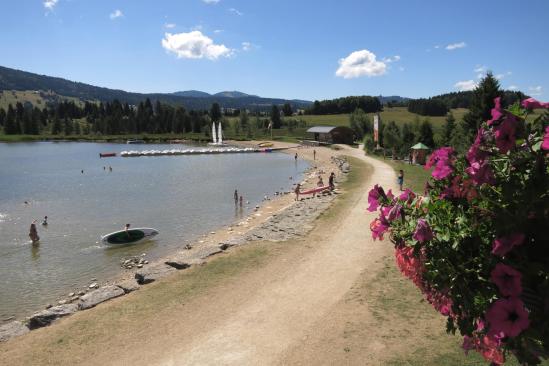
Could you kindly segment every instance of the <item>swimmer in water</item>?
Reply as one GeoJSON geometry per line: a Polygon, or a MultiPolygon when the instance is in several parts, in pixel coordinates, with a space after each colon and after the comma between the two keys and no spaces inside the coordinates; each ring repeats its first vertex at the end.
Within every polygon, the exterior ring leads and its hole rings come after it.
{"type": "Polygon", "coordinates": [[[48,218],[49,217],[45,216],[43,222],[42,221],[42,226],[47,226],[48,224],[47,220],[48,218]]]}

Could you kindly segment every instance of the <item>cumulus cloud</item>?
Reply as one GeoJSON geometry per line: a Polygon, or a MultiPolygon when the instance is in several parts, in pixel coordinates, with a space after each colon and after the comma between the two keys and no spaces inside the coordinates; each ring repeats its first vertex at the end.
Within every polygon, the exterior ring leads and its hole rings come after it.
{"type": "Polygon", "coordinates": [[[179,58],[201,59],[206,58],[211,60],[215,60],[221,57],[230,57],[234,51],[222,44],[215,44],[213,40],[197,30],[186,33],[178,33],[176,34],[166,33],[161,43],[163,48],[170,52],[175,54],[179,58]]]}
{"type": "Polygon", "coordinates": [[[121,10],[117,9],[116,10],[112,12],[109,16],[111,20],[113,20],[124,16],[124,15],[121,10]]]}
{"type": "Polygon", "coordinates": [[[215,4],[219,3],[220,0],[201,0],[205,3],[208,4],[215,4]]]}
{"type": "Polygon", "coordinates": [[[477,83],[473,80],[468,80],[464,81],[458,81],[458,82],[454,84],[454,87],[458,89],[460,91],[469,91],[474,89],[477,87],[477,83]]]}
{"type": "Polygon", "coordinates": [[[166,29],[172,29],[176,27],[176,24],[174,23],[165,23],[164,26],[166,29]]]}
{"type": "Polygon", "coordinates": [[[395,56],[383,58],[382,61],[386,63],[390,63],[399,61],[402,58],[398,55],[395,55],[395,56]]]}
{"type": "Polygon", "coordinates": [[[384,62],[376,60],[376,55],[368,50],[364,49],[364,50],[355,51],[346,57],[339,60],[339,67],[336,72],[336,76],[342,77],[346,79],[355,78],[363,76],[367,76],[369,77],[382,75],[386,73],[387,66],[384,62]]]}
{"type": "Polygon", "coordinates": [[[58,0],[45,0],[44,2],[43,0],[43,5],[47,10],[48,11],[52,11],[57,4],[58,2],[58,0]]]}
{"type": "Polygon", "coordinates": [[[221,29],[217,29],[213,31],[216,35],[217,34],[224,32],[225,31],[221,29]]]}
{"type": "Polygon", "coordinates": [[[529,94],[532,96],[538,96],[542,94],[542,86],[532,86],[530,87],[529,88],[529,94]]]}
{"type": "Polygon", "coordinates": [[[467,46],[465,42],[458,42],[460,43],[455,43],[449,44],[445,47],[447,51],[448,50],[453,50],[463,48],[467,46]]]}
{"type": "Polygon", "coordinates": [[[511,90],[518,90],[518,86],[514,85],[511,85],[506,89],[511,90]]]}
{"type": "Polygon", "coordinates": [[[228,11],[238,16],[242,16],[243,14],[242,12],[234,8],[229,8],[228,11]]]}

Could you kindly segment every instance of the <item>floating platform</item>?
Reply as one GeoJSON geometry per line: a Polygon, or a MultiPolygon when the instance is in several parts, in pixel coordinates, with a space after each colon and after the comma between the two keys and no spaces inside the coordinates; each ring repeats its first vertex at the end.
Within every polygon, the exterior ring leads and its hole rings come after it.
{"type": "Polygon", "coordinates": [[[129,157],[152,156],[187,155],[214,154],[242,153],[267,152],[271,152],[273,149],[242,148],[238,148],[232,147],[230,148],[226,148],[210,149],[206,148],[200,149],[185,149],[155,150],[133,151],[124,151],[120,152],[120,157],[129,157]]]}

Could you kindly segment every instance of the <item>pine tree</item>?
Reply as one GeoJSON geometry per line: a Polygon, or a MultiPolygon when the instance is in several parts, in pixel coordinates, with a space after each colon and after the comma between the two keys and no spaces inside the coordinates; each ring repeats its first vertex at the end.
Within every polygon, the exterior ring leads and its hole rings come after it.
{"type": "Polygon", "coordinates": [[[74,134],[76,135],[80,135],[81,133],[80,123],[77,121],[75,121],[74,124],[73,131],[74,129],[74,134]]]}
{"type": "Polygon", "coordinates": [[[61,122],[58,115],[56,114],[54,117],[53,123],[52,124],[51,133],[52,135],[56,135],[60,133],[61,131],[62,125],[61,127],[61,122]]]}
{"type": "Polygon", "coordinates": [[[408,123],[404,123],[401,130],[402,148],[401,146],[400,153],[403,154],[407,154],[412,146],[416,143],[415,138],[416,140],[416,136],[414,133],[412,126],[408,123]]]}
{"type": "Polygon", "coordinates": [[[219,122],[221,119],[222,115],[220,107],[221,106],[217,103],[213,103],[210,110],[210,117],[213,123],[214,122],[219,122]]]}
{"type": "Polygon", "coordinates": [[[4,109],[2,108],[0,108],[0,126],[4,126],[4,122],[6,117],[6,113],[4,109]]]}
{"type": "Polygon", "coordinates": [[[390,121],[389,123],[384,126],[383,132],[384,140],[383,138],[384,147],[390,149],[392,153],[393,158],[395,158],[397,149],[399,148],[402,142],[401,137],[401,133],[399,128],[394,121],[390,121]]]}
{"type": "Polygon", "coordinates": [[[249,123],[249,118],[248,114],[246,110],[242,110],[239,117],[239,121],[240,127],[242,131],[246,131],[248,127],[249,123]]]}
{"type": "Polygon", "coordinates": [[[371,133],[373,129],[371,125],[370,121],[367,115],[361,108],[357,108],[349,117],[349,124],[350,128],[354,131],[357,140],[361,141],[366,134],[371,133]]]}
{"type": "Polygon", "coordinates": [[[6,135],[17,134],[16,119],[16,114],[11,104],[9,104],[4,124],[4,132],[6,135]]]}
{"type": "Polygon", "coordinates": [[[72,134],[73,130],[73,125],[71,121],[66,117],[64,120],[64,134],[67,136],[72,134]]]}
{"type": "Polygon", "coordinates": [[[427,146],[432,148],[435,146],[433,136],[433,132],[431,123],[427,119],[422,122],[422,123],[420,127],[419,134],[419,141],[427,146]]]}
{"type": "Polygon", "coordinates": [[[442,133],[442,141],[441,141],[443,146],[449,146],[453,133],[456,127],[455,119],[452,113],[450,111],[447,115],[445,124],[442,133]]]}
{"type": "Polygon", "coordinates": [[[280,113],[279,109],[277,105],[272,105],[271,114],[272,128],[275,129],[280,129],[281,127],[281,122],[280,113]]]}
{"type": "Polygon", "coordinates": [[[467,129],[467,134],[471,136],[476,135],[476,132],[482,122],[491,119],[491,109],[494,108],[494,98],[503,96],[503,92],[498,81],[490,71],[480,82],[473,92],[473,96],[468,113],[464,117],[465,126],[467,129]]]}
{"type": "Polygon", "coordinates": [[[293,111],[291,105],[289,103],[285,103],[283,106],[282,110],[285,117],[289,117],[293,115],[293,111]]]}
{"type": "Polygon", "coordinates": [[[455,149],[459,154],[464,154],[468,149],[470,145],[469,141],[472,139],[468,132],[468,125],[464,122],[459,122],[456,126],[449,141],[449,145],[455,149]]]}

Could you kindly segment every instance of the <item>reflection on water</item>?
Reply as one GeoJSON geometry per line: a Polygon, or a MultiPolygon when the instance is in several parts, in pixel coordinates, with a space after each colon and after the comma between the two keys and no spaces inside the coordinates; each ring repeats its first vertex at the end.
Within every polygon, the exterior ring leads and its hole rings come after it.
{"type": "MultiPolygon", "coordinates": [[[[260,203],[265,195],[289,189],[307,167],[306,163],[283,154],[232,154],[98,159],[100,152],[126,150],[127,145],[91,143],[28,143],[0,144],[0,269],[0,320],[12,315],[21,315],[37,309],[61,296],[87,285],[94,279],[100,282],[120,273],[120,260],[126,257],[146,253],[147,260],[153,260],[170,252],[203,233],[244,218],[252,207],[260,203]],[[100,236],[123,228],[125,223],[131,223],[133,227],[154,227],[161,233],[152,240],[135,245],[110,248],[99,243],[100,236]],[[36,219],[40,244],[31,246],[28,236],[30,223],[36,219]],[[244,196],[244,207],[234,206],[234,189],[244,196]],[[48,215],[48,226],[39,225],[48,215]]],[[[131,149],[166,149],[174,146],[142,145],[131,149]]]]}

